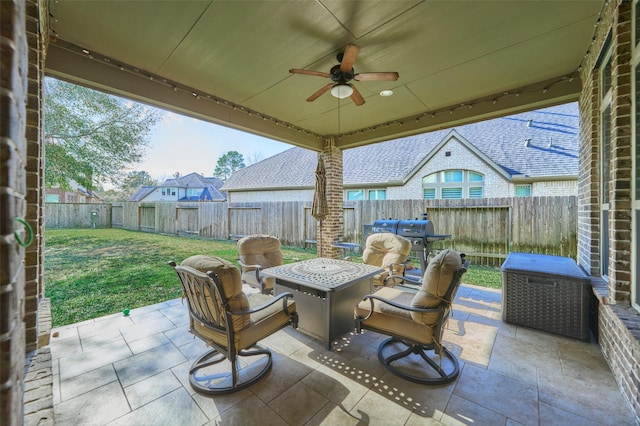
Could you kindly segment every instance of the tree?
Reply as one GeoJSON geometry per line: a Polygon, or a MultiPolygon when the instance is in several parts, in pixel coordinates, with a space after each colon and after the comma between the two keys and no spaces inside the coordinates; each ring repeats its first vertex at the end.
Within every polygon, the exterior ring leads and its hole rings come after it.
{"type": "Polygon", "coordinates": [[[138,190],[142,186],[156,186],[158,183],[148,172],[144,171],[132,171],[127,174],[119,188],[124,191],[134,191],[138,190]]]}
{"type": "Polygon", "coordinates": [[[224,181],[234,172],[240,169],[245,167],[244,159],[242,155],[236,151],[229,151],[221,156],[218,160],[214,172],[214,176],[224,181]]]}
{"type": "Polygon", "coordinates": [[[118,187],[107,189],[100,187],[97,188],[97,192],[101,195],[102,200],[105,202],[117,202],[128,201],[135,192],[139,190],[141,186],[157,186],[160,182],[155,179],[146,171],[131,171],[126,176],[118,187]]]}
{"type": "Polygon", "coordinates": [[[148,144],[147,137],[161,115],[159,111],[100,92],[51,78],[45,78],[44,122],[45,162],[45,185],[48,187],[59,186],[68,190],[72,181],[87,189],[93,189],[105,183],[110,183],[117,187],[128,167],[140,161],[148,144]]]}

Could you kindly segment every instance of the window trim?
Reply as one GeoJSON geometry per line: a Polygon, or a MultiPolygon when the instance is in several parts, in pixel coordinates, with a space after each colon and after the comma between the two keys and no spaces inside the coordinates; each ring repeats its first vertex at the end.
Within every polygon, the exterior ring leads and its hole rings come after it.
{"type": "Polygon", "coordinates": [[[611,112],[613,92],[613,85],[611,84],[606,92],[603,91],[605,76],[604,72],[612,61],[612,46],[608,45],[603,56],[598,78],[599,84],[599,89],[600,107],[598,113],[599,126],[598,145],[598,153],[599,157],[598,166],[600,178],[599,187],[600,202],[599,209],[600,225],[599,252],[600,274],[603,279],[608,279],[609,245],[608,233],[609,209],[609,195],[608,191],[610,182],[610,165],[605,164],[607,157],[610,164],[611,124],[609,117],[608,126],[605,126],[605,113],[611,112]],[[605,154],[605,146],[609,147],[609,151],[605,154]],[[608,135],[605,134],[605,128],[608,128],[608,135]]]}
{"type": "Polygon", "coordinates": [[[640,279],[638,275],[640,271],[640,158],[640,54],[640,15],[640,1],[634,0],[632,7],[632,33],[631,88],[632,103],[631,122],[631,156],[632,160],[631,197],[632,201],[631,214],[631,247],[632,251],[631,262],[631,272],[630,293],[631,306],[640,313],[640,279]]]}

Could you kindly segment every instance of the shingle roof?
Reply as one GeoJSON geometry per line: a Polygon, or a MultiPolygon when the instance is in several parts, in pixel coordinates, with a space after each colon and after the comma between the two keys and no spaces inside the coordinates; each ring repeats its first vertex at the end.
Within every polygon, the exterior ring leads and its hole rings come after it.
{"type": "Polygon", "coordinates": [[[200,197],[190,197],[181,199],[180,201],[196,201],[200,199],[204,200],[221,201],[226,200],[226,196],[223,191],[218,190],[223,186],[223,182],[219,179],[215,177],[205,177],[195,172],[184,176],[176,178],[170,178],[165,180],[161,185],[155,186],[142,186],[128,201],[139,201],[143,199],[154,190],[158,187],[197,188],[205,188],[200,197]]]}
{"type": "MultiPolygon", "coordinates": [[[[345,185],[378,184],[406,180],[415,172],[432,150],[448,136],[456,132],[477,149],[510,175],[525,175],[531,177],[554,176],[578,176],[578,134],[579,116],[577,102],[554,107],[532,111],[457,127],[345,150],[343,154],[343,179],[345,185]],[[528,138],[528,146],[524,143],[528,138]]],[[[223,190],[237,190],[314,187],[317,152],[296,147],[237,171],[224,183],[223,190]]]]}
{"type": "Polygon", "coordinates": [[[133,201],[136,202],[140,201],[146,197],[148,195],[155,190],[156,186],[142,186],[130,197],[129,201],[133,201]]]}

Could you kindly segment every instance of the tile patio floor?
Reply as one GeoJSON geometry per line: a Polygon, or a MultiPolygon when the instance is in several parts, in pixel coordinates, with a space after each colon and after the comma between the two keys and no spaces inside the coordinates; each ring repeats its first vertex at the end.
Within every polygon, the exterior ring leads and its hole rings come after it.
{"type": "Polygon", "coordinates": [[[211,397],[196,394],[188,384],[187,371],[193,360],[205,351],[205,346],[187,332],[188,314],[180,299],[132,310],[130,316],[114,315],[54,329],[51,344],[54,367],[54,406],[56,425],[321,425],[517,425],[635,425],[631,410],[618,389],[597,345],[504,323],[500,315],[501,291],[461,285],[445,337],[445,343],[461,360],[461,374],[454,383],[433,387],[413,384],[388,373],[377,360],[377,346],[383,337],[370,332],[360,335],[345,334],[330,351],[318,342],[296,330],[286,328],[261,342],[274,352],[273,368],[269,375],[252,387],[230,395],[211,397]]]}

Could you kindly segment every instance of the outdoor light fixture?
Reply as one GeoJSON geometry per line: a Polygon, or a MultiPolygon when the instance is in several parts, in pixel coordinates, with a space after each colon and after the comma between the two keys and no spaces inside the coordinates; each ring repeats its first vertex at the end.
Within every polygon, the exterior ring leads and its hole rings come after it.
{"type": "Polygon", "coordinates": [[[392,90],[383,90],[380,92],[380,96],[386,97],[394,95],[392,90]]]}
{"type": "Polygon", "coordinates": [[[351,96],[353,92],[353,88],[348,84],[335,84],[331,89],[331,94],[335,97],[341,99],[347,98],[347,97],[351,96]]]}

